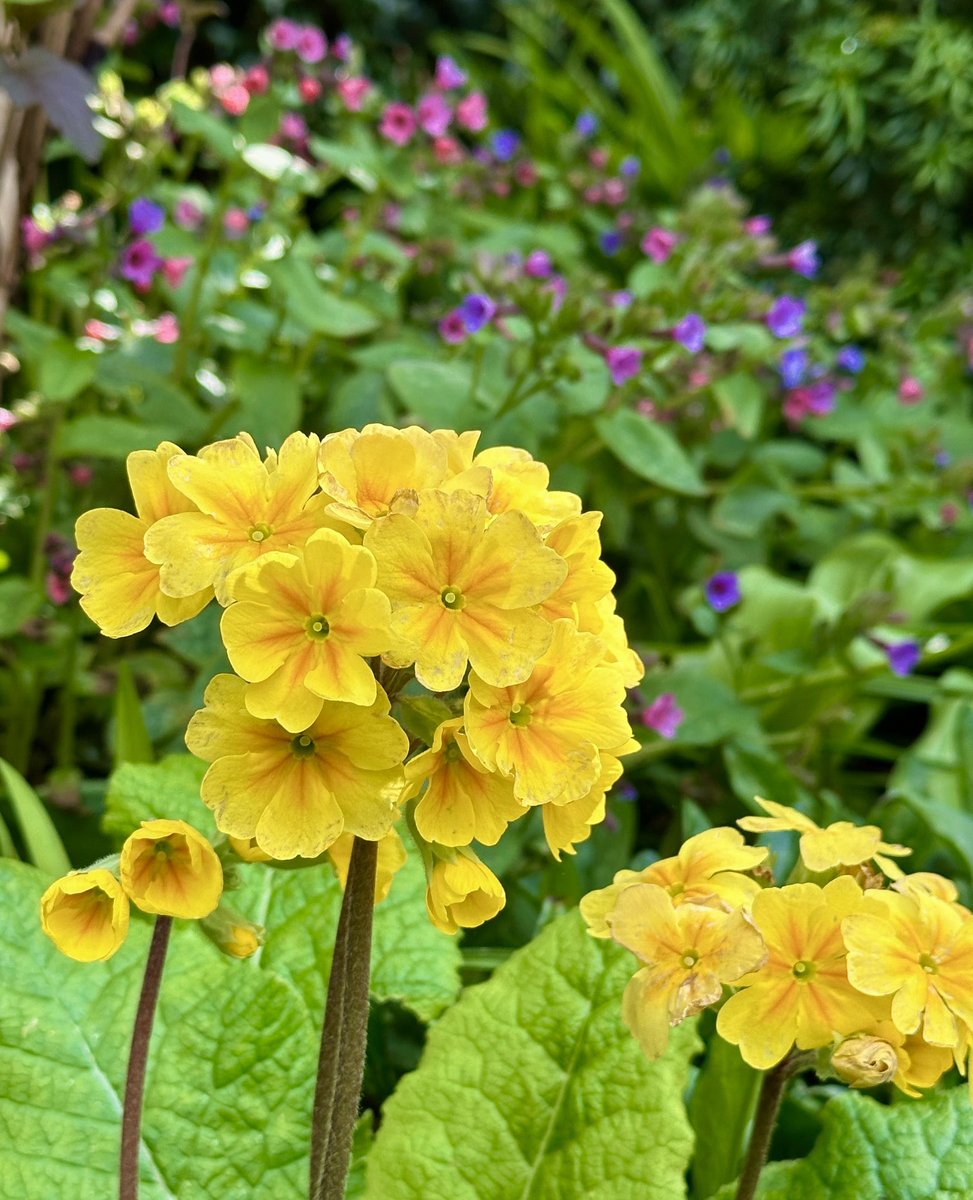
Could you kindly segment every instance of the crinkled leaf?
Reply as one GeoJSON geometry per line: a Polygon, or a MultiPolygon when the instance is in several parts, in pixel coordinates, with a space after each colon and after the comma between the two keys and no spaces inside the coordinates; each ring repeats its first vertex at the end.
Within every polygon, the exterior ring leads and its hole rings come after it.
{"type": "Polygon", "coordinates": [[[53,125],[73,144],[86,162],[93,163],[100,158],[103,146],[102,138],[93,126],[93,115],[87,104],[87,97],[97,91],[97,85],[91,75],[78,65],[62,58],[41,46],[34,45],[14,60],[0,60],[0,87],[6,90],[16,104],[25,108],[35,104],[40,105],[53,125]]]}
{"type": "Polygon", "coordinates": [[[105,831],[121,840],[128,836],[143,820],[162,819],[177,819],[187,821],[209,837],[215,837],[217,832],[211,811],[200,800],[200,787],[207,765],[187,754],[169,755],[157,764],[123,763],[110,777],[103,823],[105,831]]]}
{"type": "Polygon", "coordinates": [[[383,1110],[383,1120],[368,1162],[367,1200],[569,1200],[678,1200],[686,1195],[684,1176],[693,1145],[683,1102],[689,1058],[697,1042],[691,1026],[675,1031],[668,1055],[650,1064],[621,1020],[621,994],[635,966],[631,957],[610,944],[589,938],[576,911],[555,921],[535,941],[512,956],[487,983],[474,987],[431,1030],[419,1069],[404,1078],[383,1110]]]}

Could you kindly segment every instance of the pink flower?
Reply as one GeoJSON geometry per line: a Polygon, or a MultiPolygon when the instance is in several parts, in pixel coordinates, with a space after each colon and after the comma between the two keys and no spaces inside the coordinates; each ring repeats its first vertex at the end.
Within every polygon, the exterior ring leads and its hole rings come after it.
{"type": "Polygon", "coordinates": [[[337,90],[346,107],[351,111],[356,112],[361,111],[365,101],[373,86],[371,82],[366,78],[358,76],[353,76],[340,81],[337,90]]]}
{"type": "Polygon", "coordinates": [[[529,161],[524,161],[515,165],[514,174],[517,183],[523,187],[533,187],[538,182],[539,176],[538,170],[533,162],[529,161]]]}
{"type": "Polygon", "coordinates": [[[29,216],[23,218],[21,225],[23,240],[25,248],[30,255],[36,255],[45,249],[50,240],[49,235],[29,216]]]}
{"type": "Polygon", "coordinates": [[[439,324],[439,332],[444,341],[450,344],[456,344],[465,340],[468,333],[464,316],[460,309],[455,309],[442,318],[439,324]]]}
{"type": "Polygon", "coordinates": [[[180,327],[178,319],[173,312],[165,312],[160,315],[155,324],[154,338],[157,342],[164,345],[175,343],[180,338],[180,327]]]}
{"type": "Polygon", "coordinates": [[[217,63],[210,70],[210,83],[214,91],[220,92],[236,83],[237,75],[235,68],[226,63],[217,63]]]}
{"type": "Polygon", "coordinates": [[[178,288],[182,282],[187,271],[194,261],[193,256],[181,256],[163,260],[162,271],[167,283],[173,288],[178,288]]]}
{"type": "Polygon", "coordinates": [[[96,319],[90,319],[85,323],[84,330],[85,335],[92,340],[105,342],[118,340],[121,335],[121,330],[116,326],[111,325],[96,319]]]}
{"type": "Polygon", "coordinates": [[[90,484],[94,477],[94,470],[90,465],[84,464],[75,464],[70,468],[69,475],[72,483],[77,487],[84,487],[90,484]]]}
{"type": "Polygon", "coordinates": [[[585,188],[583,195],[584,201],[588,204],[594,205],[602,203],[604,199],[604,190],[602,184],[594,184],[585,188]]]}
{"type": "Polygon", "coordinates": [[[7,408],[0,407],[0,432],[5,432],[17,424],[18,419],[16,414],[7,408]]]}
{"type": "Polygon", "coordinates": [[[385,107],[380,125],[380,132],[388,140],[401,147],[409,143],[415,134],[417,126],[416,115],[409,105],[399,102],[392,102],[385,107]]]}
{"type": "Polygon", "coordinates": [[[925,394],[923,386],[919,379],[913,376],[906,376],[900,383],[898,393],[900,402],[905,405],[913,405],[918,403],[923,399],[925,394]]]}
{"type": "Polygon", "coordinates": [[[244,84],[233,84],[222,92],[219,96],[220,102],[226,112],[232,116],[241,116],[249,106],[251,94],[244,84]]]}
{"type": "Polygon", "coordinates": [[[308,126],[303,117],[296,113],[290,112],[283,114],[280,124],[280,134],[286,140],[297,142],[303,142],[308,134],[308,126]]]}
{"type": "Polygon", "coordinates": [[[328,44],[326,36],[320,28],[312,25],[300,27],[295,47],[298,58],[306,64],[311,65],[321,62],[327,54],[328,44]]]}
{"type": "Polygon", "coordinates": [[[643,353],[640,349],[630,346],[616,346],[607,348],[604,356],[611,373],[614,384],[620,386],[630,379],[639,374],[642,364],[643,353]]]}
{"type": "Polygon", "coordinates": [[[53,570],[47,573],[45,581],[45,590],[50,601],[56,606],[64,606],[71,600],[73,593],[69,577],[53,570]]]}
{"type": "Polygon", "coordinates": [[[551,257],[546,251],[540,249],[529,252],[524,262],[524,273],[532,278],[547,278],[553,273],[553,263],[551,257]]]}
{"type": "Polygon", "coordinates": [[[679,235],[672,231],[662,227],[654,227],[645,234],[642,240],[641,245],[643,252],[659,264],[667,261],[680,239],[679,235]]]}
{"type": "Polygon", "coordinates": [[[450,56],[440,56],[437,60],[435,74],[435,82],[437,87],[444,90],[450,90],[464,86],[467,81],[467,75],[450,56]]]}
{"type": "Polygon", "coordinates": [[[169,28],[178,28],[180,21],[180,8],[177,0],[164,0],[159,6],[158,13],[160,21],[169,28]]]}
{"type": "Polygon", "coordinates": [[[603,190],[605,203],[613,206],[617,206],[625,202],[628,192],[627,187],[623,180],[616,178],[610,178],[604,181],[603,190]]]}
{"type": "Polygon", "coordinates": [[[684,711],[679,707],[674,693],[668,692],[662,694],[646,708],[642,711],[641,716],[642,723],[647,727],[653,729],[666,739],[670,740],[674,738],[685,717],[684,711]]]}
{"type": "Polygon", "coordinates": [[[488,109],[487,100],[483,92],[470,92],[456,106],[456,118],[460,126],[472,132],[480,132],[486,127],[488,120],[488,109]]]}
{"type": "Polygon", "coordinates": [[[250,68],[244,75],[243,85],[251,95],[261,95],[268,91],[270,84],[270,77],[267,69],[262,63],[250,68]]]}
{"type": "Polygon", "coordinates": [[[354,46],[351,37],[347,34],[341,33],[334,41],[332,45],[332,52],[337,61],[346,62],[351,58],[354,46]]]}
{"type": "Polygon", "coordinates": [[[433,143],[433,152],[438,162],[444,165],[455,165],[463,161],[463,148],[456,139],[447,136],[436,138],[433,143]]]}
{"type": "Polygon", "coordinates": [[[598,170],[604,170],[608,163],[609,159],[609,154],[607,149],[602,147],[597,147],[590,150],[588,157],[590,164],[598,170]]]}
{"type": "Polygon", "coordinates": [[[751,237],[758,237],[768,235],[772,227],[772,221],[769,216],[761,215],[749,218],[744,221],[744,229],[751,237]]]}
{"type": "Polygon", "coordinates": [[[272,22],[266,31],[267,41],[273,49],[280,51],[292,51],[297,48],[302,32],[301,27],[295,22],[285,18],[281,18],[272,22]]]}
{"type": "Polygon", "coordinates": [[[237,206],[228,210],[224,217],[224,230],[228,237],[236,239],[245,235],[249,227],[249,219],[246,212],[237,206]]]}
{"type": "Polygon", "coordinates": [[[305,103],[310,104],[314,103],[320,98],[323,88],[321,81],[314,77],[304,76],[299,80],[298,87],[301,98],[305,103]]]}
{"type": "Polygon", "coordinates": [[[418,125],[428,134],[433,137],[442,137],[448,129],[452,118],[452,110],[441,94],[434,92],[427,94],[420,99],[417,108],[418,125]]]}
{"type": "Polygon", "coordinates": [[[120,270],[123,277],[132,282],[138,291],[143,292],[148,290],[156,273],[161,269],[163,261],[150,241],[144,238],[135,240],[126,247],[122,254],[120,270]]]}
{"type": "Polygon", "coordinates": [[[201,226],[204,216],[203,212],[195,203],[188,199],[182,198],[177,201],[174,210],[174,219],[176,224],[183,228],[195,230],[201,226]]]}

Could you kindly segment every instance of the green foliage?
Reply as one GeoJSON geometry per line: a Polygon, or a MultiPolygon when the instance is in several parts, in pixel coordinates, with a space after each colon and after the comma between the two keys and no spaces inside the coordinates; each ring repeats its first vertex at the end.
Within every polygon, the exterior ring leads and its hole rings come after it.
{"type": "Polygon", "coordinates": [[[366,1198],[400,1200],[447,1194],[459,1200],[535,1200],[587,1196],[601,1200],[672,1200],[685,1195],[684,1174],[693,1143],[681,1099],[696,1038],[689,1025],[676,1032],[669,1055],[650,1065],[618,1018],[621,992],[631,970],[631,960],[616,948],[588,937],[577,913],[562,917],[496,972],[492,980],[470,991],[431,1031],[422,1063],[389,1100],[368,1166],[366,1198]]]}
{"type": "MultiPolygon", "coordinates": [[[[23,838],[29,860],[42,871],[55,875],[67,872],[71,865],[60,838],[43,803],[24,778],[6,760],[0,759],[0,777],[16,821],[17,826],[23,838]]],[[[10,835],[5,829],[7,846],[10,850],[10,835]]]]}

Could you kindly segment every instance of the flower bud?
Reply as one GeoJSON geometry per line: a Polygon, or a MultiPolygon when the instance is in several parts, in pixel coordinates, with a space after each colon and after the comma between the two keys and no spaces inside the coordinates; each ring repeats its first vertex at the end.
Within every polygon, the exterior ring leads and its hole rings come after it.
{"type": "Polygon", "coordinates": [[[467,847],[452,849],[430,844],[431,861],[427,869],[427,910],[433,923],[444,932],[454,934],[461,928],[475,928],[495,916],[505,905],[505,891],[493,872],[467,847]]]}
{"type": "Polygon", "coordinates": [[[215,911],[202,919],[200,923],[203,933],[224,953],[235,958],[245,959],[253,955],[264,942],[265,932],[263,928],[242,915],[225,903],[221,902],[215,911]]]}
{"type": "Polygon", "coordinates": [[[120,870],[122,883],[130,899],[145,912],[182,918],[197,919],[207,916],[217,907],[223,890],[223,871],[218,855],[205,837],[184,821],[155,820],[144,822],[126,841],[121,851],[120,870]]]}
{"type": "Polygon", "coordinates": [[[897,1073],[899,1064],[896,1050],[889,1042],[874,1036],[863,1035],[845,1039],[832,1053],[831,1066],[839,1078],[854,1088],[869,1088],[891,1081],[897,1073]]]}
{"type": "Polygon", "coordinates": [[[252,863],[273,861],[272,856],[268,854],[256,844],[255,838],[241,838],[230,836],[228,840],[233,850],[239,858],[246,862],[252,863]]]}
{"type": "Polygon", "coordinates": [[[129,900],[118,880],[109,870],[99,868],[92,870],[75,872],[55,881],[41,898],[41,920],[43,929],[62,953],[78,961],[86,962],[103,961],[111,957],[124,942],[129,926],[129,900]]]}

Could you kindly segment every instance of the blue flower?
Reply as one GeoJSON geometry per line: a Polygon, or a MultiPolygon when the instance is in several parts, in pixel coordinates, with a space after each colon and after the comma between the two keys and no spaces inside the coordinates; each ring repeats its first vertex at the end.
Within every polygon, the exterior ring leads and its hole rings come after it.
{"type": "Polygon", "coordinates": [[[492,140],[493,153],[497,160],[504,162],[510,162],[518,151],[521,139],[517,133],[509,129],[501,129],[494,134],[492,140]]]}
{"type": "Polygon", "coordinates": [[[576,121],[575,128],[576,133],[582,137],[589,137],[594,135],[598,131],[599,125],[599,121],[596,115],[588,109],[579,115],[576,121]]]}
{"type": "Polygon", "coordinates": [[[766,324],[774,336],[781,338],[793,337],[801,332],[806,311],[806,305],[804,301],[787,295],[783,295],[777,298],[765,317],[766,324]]]}
{"type": "Polygon", "coordinates": [[[809,361],[807,351],[800,348],[792,348],[783,352],[780,358],[779,369],[782,382],[784,387],[789,389],[797,387],[805,380],[809,365],[809,361]]]}
{"type": "Polygon", "coordinates": [[[911,639],[900,643],[887,645],[884,647],[891,670],[898,676],[908,676],[913,672],[921,657],[921,652],[917,642],[911,639]]]}
{"type": "Polygon", "coordinates": [[[742,596],[738,577],[735,572],[720,572],[711,577],[705,587],[706,598],[713,609],[718,612],[724,612],[740,603],[742,596]]]}
{"type": "Polygon", "coordinates": [[[858,374],[863,370],[866,362],[865,354],[858,346],[850,344],[841,348],[838,353],[836,359],[837,365],[843,369],[853,374],[858,374]]]}
{"type": "Polygon", "coordinates": [[[629,155],[624,158],[621,163],[619,169],[622,176],[629,177],[635,177],[641,172],[641,161],[637,156],[629,155]]]}
{"type": "Polygon", "coordinates": [[[461,304],[459,309],[464,319],[466,330],[470,333],[476,333],[491,321],[496,311],[496,304],[487,294],[475,293],[465,297],[461,304]]]}
{"type": "Polygon", "coordinates": [[[707,330],[706,322],[699,314],[690,313],[672,329],[672,337],[692,353],[697,353],[703,349],[707,330]]]}
{"type": "Polygon", "coordinates": [[[163,226],[165,219],[165,210],[162,206],[147,198],[139,197],[130,204],[128,212],[130,229],[135,235],[144,235],[158,232],[163,226]]]}
{"type": "Polygon", "coordinates": [[[623,240],[622,235],[618,230],[610,230],[601,234],[599,239],[602,251],[607,255],[612,256],[616,254],[621,248],[623,240]]]}

